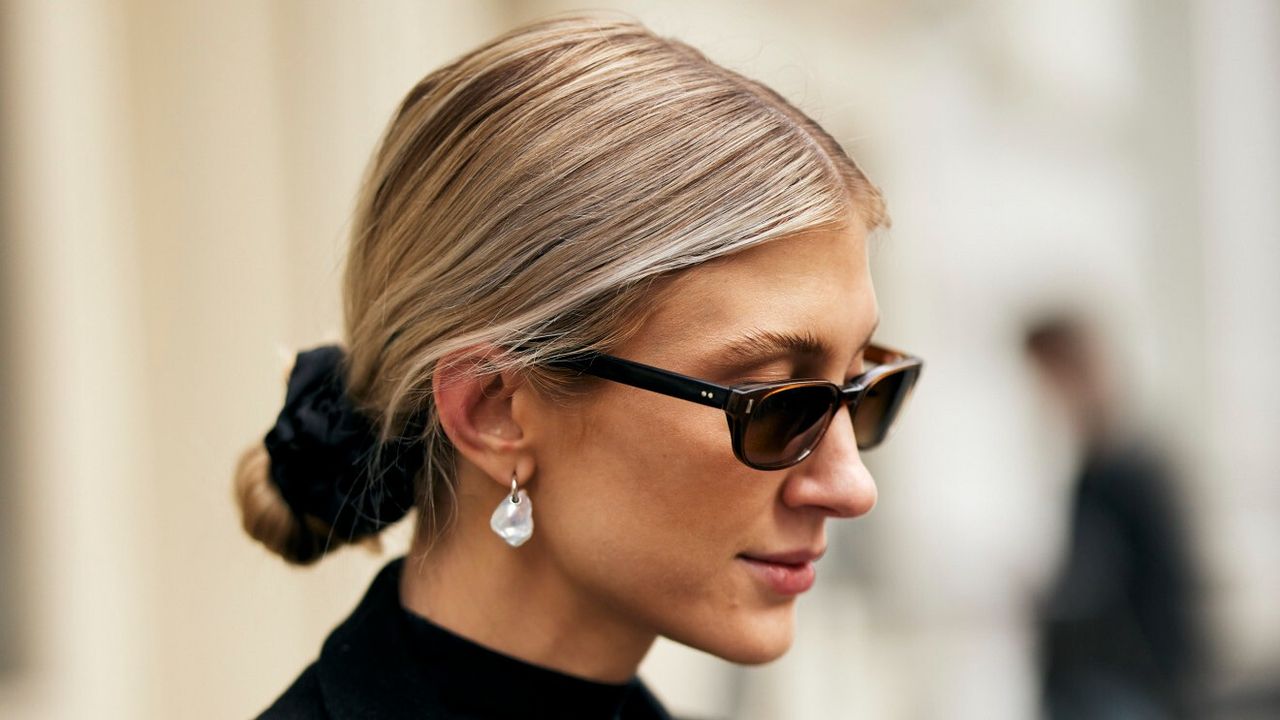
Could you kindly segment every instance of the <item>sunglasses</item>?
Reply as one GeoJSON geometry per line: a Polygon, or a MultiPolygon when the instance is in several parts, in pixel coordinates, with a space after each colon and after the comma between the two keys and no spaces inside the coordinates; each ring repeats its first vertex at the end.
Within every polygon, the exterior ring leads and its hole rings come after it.
{"type": "Polygon", "coordinates": [[[778,470],[800,463],[815,449],[842,405],[848,404],[858,448],[865,450],[881,445],[904,408],[924,366],[922,359],[877,345],[869,345],[863,357],[874,366],[844,386],[820,379],[802,379],[738,384],[725,386],[606,354],[592,353],[549,363],[608,380],[724,410],[728,420],[734,454],[742,463],[759,470],[778,470]]]}

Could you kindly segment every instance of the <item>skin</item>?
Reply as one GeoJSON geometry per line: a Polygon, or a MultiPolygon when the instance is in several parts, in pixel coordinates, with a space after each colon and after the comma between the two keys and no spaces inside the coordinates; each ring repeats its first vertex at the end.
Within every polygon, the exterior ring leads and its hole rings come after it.
{"type": "MultiPolygon", "coordinates": [[[[463,636],[525,661],[596,681],[622,682],[632,677],[658,634],[736,663],[758,664],[780,657],[793,642],[796,596],[780,596],[757,579],[738,556],[825,549],[828,518],[854,518],[869,512],[876,502],[876,485],[859,456],[847,408],[842,408],[815,451],[797,466],[773,472],[751,469],[734,458],[724,415],[720,410],[603,380],[568,405],[545,398],[514,372],[478,378],[472,370],[497,351],[491,346],[476,346],[441,362],[434,389],[443,427],[460,454],[456,524],[426,555],[416,544],[400,585],[404,606],[463,636]],[[489,529],[489,514],[510,492],[513,469],[532,500],[535,534],[524,546],[512,549],[489,529]]],[[[807,233],[772,242],[692,268],[673,281],[641,328],[615,355],[720,383],[815,376],[841,383],[861,371],[859,348],[878,322],[877,304],[867,261],[865,230],[857,228],[807,233]],[[836,356],[810,361],[784,357],[736,370],[716,370],[716,349],[751,327],[782,331],[811,331],[836,349],[836,356]]]]}

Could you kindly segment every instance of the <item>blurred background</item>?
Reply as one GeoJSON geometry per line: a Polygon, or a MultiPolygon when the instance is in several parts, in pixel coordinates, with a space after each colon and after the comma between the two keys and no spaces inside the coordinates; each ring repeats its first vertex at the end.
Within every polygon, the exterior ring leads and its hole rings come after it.
{"type": "MultiPolygon", "coordinates": [[[[661,640],[640,671],[673,711],[702,718],[1280,718],[1280,266],[1280,4],[1272,0],[886,0],[784,2],[604,2],[777,89],[833,132],[887,194],[894,225],[873,242],[873,268],[884,316],[880,339],[923,355],[929,367],[896,440],[868,457],[881,491],[876,512],[852,523],[834,523],[815,589],[800,599],[797,641],[788,656],[766,667],[742,668],[661,640]]],[[[4,0],[0,26],[0,714],[7,718],[230,718],[256,715],[295,678],[387,557],[407,543],[408,524],[390,530],[383,557],[348,549],[307,570],[291,569],[244,536],[230,494],[235,457],[268,429],[283,401],[282,353],[338,338],[344,238],[362,168],[399,99],[423,75],[506,28],[578,5],[551,1],[424,2],[4,0]]]]}

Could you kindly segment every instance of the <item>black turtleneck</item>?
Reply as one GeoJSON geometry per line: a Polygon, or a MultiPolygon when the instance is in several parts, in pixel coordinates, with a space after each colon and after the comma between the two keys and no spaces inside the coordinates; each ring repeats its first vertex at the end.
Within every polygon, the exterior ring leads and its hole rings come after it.
{"type": "Polygon", "coordinates": [[[637,676],[622,685],[592,681],[523,661],[464,638],[406,609],[400,602],[399,585],[404,557],[389,562],[378,574],[354,612],[327,637],[318,659],[306,668],[278,700],[258,718],[262,720],[329,718],[336,720],[423,719],[566,718],[625,720],[670,720],[670,716],[637,676]]]}

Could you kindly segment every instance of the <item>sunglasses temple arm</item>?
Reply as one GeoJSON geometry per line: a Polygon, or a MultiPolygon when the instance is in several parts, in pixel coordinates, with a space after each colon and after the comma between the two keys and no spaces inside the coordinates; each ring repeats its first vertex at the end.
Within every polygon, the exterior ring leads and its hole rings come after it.
{"type": "Polygon", "coordinates": [[[589,358],[562,361],[558,364],[585,372],[592,375],[642,389],[724,410],[730,395],[729,388],[636,362],[604,355],[597,355],[589,358]]]}

